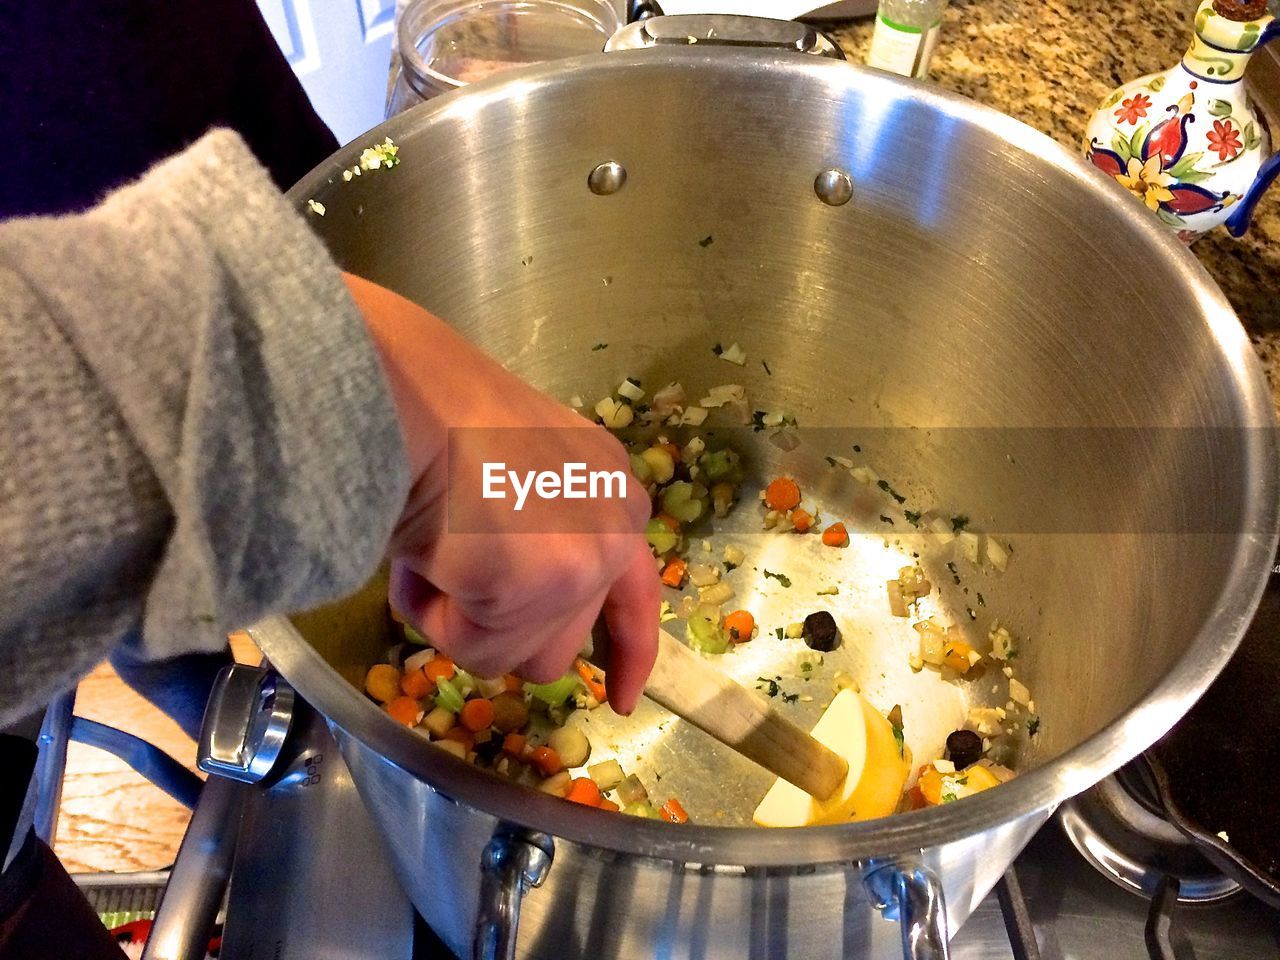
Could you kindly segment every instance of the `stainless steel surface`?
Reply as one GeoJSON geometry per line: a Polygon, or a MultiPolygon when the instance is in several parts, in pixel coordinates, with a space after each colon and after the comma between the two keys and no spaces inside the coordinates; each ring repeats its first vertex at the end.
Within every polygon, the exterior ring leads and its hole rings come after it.
{"type": "Polygon", "coordinates": [[[842,171],[834,169],[821,171],[815,179],[814,188],[816,195],[825,203],[832,206],[842,206],[852,198],[852,182],[847,174],[842,171]]]}
{"type": "Polygon", "coordinates": [[[237,831],[245,792],[249,785],[213,775],[206,782],[173,866],[142,955],[143,960],[202,960],[206,955],[210,932],[223,899],[235,849],[237,831]]]}
{"type": "Polygon", "coordinates": [[[845,56],[841,48],[818,29],[798,22],[760,17],[714,14],[688,14],[684,15],[647,17],[629,24],[616,31],[604,46],[606,53],[674,45],[681,46],[695,45],[770,48],[812,54],[831,59],[843,61],[845,56]]]}
{"type": "Polygon", "coordinates": [[[337,960],[408,960],[413,954],[413,909],[394,877],[384,842],[370,821],[341,756],[322,719],[301,702],[280,766],[267,785],[247,792],[227,899],[221,960],[337,960]]]}
{"type": "Polygon", "coordinates": [[[551,838],[544,835],[532,835],[500,828],[486,846],[481,856],[481,881],[475,933],[471,953],[473,960],[513,960],[516,956],[521,904],[527,891],[542,884],[552,864],[555,849],[551,838]]]}
{"type": "MultiPolygon", "coordinates": [[[[588,714],[593,740],[692,805],[696,823],[680,827],[613,816],[512,787],[433,750],[370,703],[354,685],[386,649],[386,616],[378,584],[338,609],[261,625],[253,633],[274,664],[326,715],[415,904],[459,953],[471,942],[481,852],[501,822],[556,837],[556,867],[522,905],[521,955],[625,957],[657,942],[668,957],[896,955],[900,931],[876,915],[859,881],[863,862],[914,859],[941,879],[952,930],[965,920],[1051,809],[1145,748],[1180,716],[1226,661],[1254,607],[1275,547],[1277,484],[1271,399],[1247,340],[1222,296],[1188,253],[1098,175],[1030,128],[939,90],[808,55],[688,44],[570,61],[486,82],[393,119],[368,136],[398,142],[402,164],[384,176],[341,182],[363,143],[341,150],[291,192],[326,204],[327,216],[309,220],[343,265],[428,306],[527,379],[558,396],[600,397],[629,374],[651,384],[678,379],[693,393],[730,380],[744,384],[754,407],[788,411],[823,437],[790,453],[753,443],[745,497],[783,463],[818,500],[854,514],[854,544],[840,556],[838,608],[847,642],[826,667],[850,669],[877,707],[903,703],[913,754],[932,757],[970,704],[1003,702],[989,684],[949,685],[905,665],[910,626],[887,616],[882,581],[910,556],[912,538],[879,526],[873,496],[828,472],[823,455],[876,435],[868,462],[917,503],[968,514],[984,531],[1022,531],[1006,574],[972,574],[987,603],[968,620],[959,591],[941,590],[935,611],[981,640],[996,615],[1023,637],[1017,675],[1033,689],[1042,730],[1033,743],[1014,735],[1006,746],[1024,771],[1015,781],[969,800],[895,818],[792,832],[738,829],[762,781],[696,733],[648,706],[623,723],[588,714]],[[626,165],[628,186],[604,203],[582,187],[583,174],[608,159],[626,165]],[[850,174],[854,200],[833,208],[814,197],[814,177],[832,167],[850,174]],[[731,368],[710,351],[716,340],[743,344],[749,364],[731,368]],[[993,459],[976,427],[1002,428],[1008,453],[993,459]],[[1204,442],[1165,443],[1170,434],[1144,428],[1179,428],[1204,442]],[[448,839],[448,863],[426,854],[448,839]],[[1115,527],[1082,526],[1081,518],[1102,516],[1115,527]]],[[[733,575],[761,624],[785,623],[816,602],[810,589],[834,577],[831,558],[799,540],[762,536],[757,514],[741,508],[715,536],[747,543],[754,557],[733,575]],[[786,592],[760,572],[780,558],[797,586],[786,592]]],[[[782,655],[762,637],[722,663],[739,679],[782,655]]],[[[944,581],[939,553],[921,556],[931,580],[944,581]]],[[[813,722],[823,705],[797,704],[796,721],[813,722]]]]}
{"type": "MultiPolygon", "coordinates": [[[[53,844],[60,805],[67,752],[77,691],[73,688],[54,697],[47,707],[36,742],[39,750],[26,805],[34,802],[34,826],[37,836],[49,845],[53,844]]],[[[15,833],[14,842],[20,847],[27,831],[20,827],[15,833]]]]}
{"type": "Polygon", "coordinates": [[[201,729],[196,765],[205,772],[248,783],[260,782],[278,762],[293,717],[294,695],[292,688],[268,668],[235,664],[221,670],[214,683],[201,729]]]}
{"type": "Polygon", "coordinates": [[[1166,820],[1145,808],[1111,775],[1084,793],[1067,801],[1059,808],[1058,816],[1065,833],[1079,853],[1104,876],[1123,889],[1148,898],[1153,897],[1164,875],[1174,875],[1180,882],[1179,900],[1185,903],[1208,903],[1229,897],[1241,891],[1240,884],[1222,874],[1202,855],[1191,841],[1166,820]]]}
{"type": "Polygon", "coordinates": [[[592,170],[588,176],[588,186],[592,193],[601,196],[605,196],[615,193],[622,188],[626,181],[627,173],[623,166],[612,160],[599,165],[592,170]]]}

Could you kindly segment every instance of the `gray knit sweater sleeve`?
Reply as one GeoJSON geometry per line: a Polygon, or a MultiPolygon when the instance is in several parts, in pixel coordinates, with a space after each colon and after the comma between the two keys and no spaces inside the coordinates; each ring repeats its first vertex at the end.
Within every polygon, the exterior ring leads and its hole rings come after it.
{"type": "Polygon", "coordinates": [[[0,223],[0,726],[45,701],[57,688],[69,685],[123,639],[155,658],[221,647],[227,631],[272,612],[305,609],[358,586],[376,568],[408,492],[408,470],[396,415],[376,353],[338,271],[321,244],[234,134],[219,130],[81,216],[0,223]]]}

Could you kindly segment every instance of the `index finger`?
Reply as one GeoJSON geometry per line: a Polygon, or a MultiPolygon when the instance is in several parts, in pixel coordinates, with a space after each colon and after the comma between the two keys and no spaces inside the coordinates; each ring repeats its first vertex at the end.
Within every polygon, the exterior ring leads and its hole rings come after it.
{"type": "Polygon", "coordinates": [[[603,614],[610,633],[609,667],[605,681],[610,705],[618,714],[627,715],[634,710],[656,661],[658,646],[660,587],[655,571],[653,558],[645,542],[637,537],[636,547],[623,573],[610,589],[603,607],[603,614]]]}

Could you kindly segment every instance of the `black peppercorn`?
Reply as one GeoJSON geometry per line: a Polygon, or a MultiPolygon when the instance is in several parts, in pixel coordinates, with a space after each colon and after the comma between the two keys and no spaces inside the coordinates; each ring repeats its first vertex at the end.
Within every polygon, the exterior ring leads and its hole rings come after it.
{"type": "Polygon", "coordinates": [[[971,765],[981,758],[983,745],[981,736],[970,730],[961,729],[953,732],[947,737],[945,750],[946,758],[950,760],[959,771],[971,765]]]}
{"type": "Polygon", "coordinates": [[[818,611],[807,616],[804,621],[802,637],[807,646],[816,651],[827,652],[834,650],[840,644],[840,633],[832,615],[826,611],[818,611]]]}

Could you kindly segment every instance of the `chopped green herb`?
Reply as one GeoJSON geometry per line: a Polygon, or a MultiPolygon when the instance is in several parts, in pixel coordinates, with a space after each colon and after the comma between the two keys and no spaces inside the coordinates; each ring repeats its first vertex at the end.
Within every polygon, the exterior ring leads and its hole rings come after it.
{"type": "Polygon", "coordinates": [[[599,351],[608,348],[608,343],[604,342],[600,342],[595,345],[591,348],[593,352],[599,351]]]}
{"type": "Polygon", "coordinates": [[[958,572],[955,562],[948,562],[946,566],[953,576],[955,584],[959,585],[961,581],[958,572]]]}
{"type": "Polygon", "coordinates": [[[712,353],[718,357],[722,355],[724,351],[721,343],[717,342],[712,348],[712,353]]]}
{"type": "Polygon", "coordinates": [[[532,255],[521,258],[521,262],[522,266],[527,266],[531,263],[533,259],[532,255]]]}
{"type": "Polygon", "coordinates": [[[839,466],[838,462],[834,458],[830,456],[825,456],[824,458],[831,467],[835,467],[839,466]]]}
{"type": "Polygon", "coordinates": [[[803,673],[810,673],[813,669],[813,664],[807,661],[801,662],[800,668],[803,673]]]}
{"type": "Polygon", "coordinates": [[[963,786],[968,784],[968,780],[967,776],[955,778],[953,781],[954,784],[963,786]]]}
{"type": "Polygon", "coordinates": [[[1027,730],[1029,736],[1034,737],[1037,735],[1041,721],[1038,715],[1031,715],[1027,721],[1027,730]]]}
{"type": "Polygon", "coordinates": [[[856,443],[852,445],[852,450],[856,453],[861,453],[861,447],[856,443]]]}
{"type": "Polygon", "coordinates": [[[887,480],[881,479],[876,483],[878,487],[889,494],[897,503],[901,504],[905,502],[906,497],[896,492],[891,486],[887,480]]]}
{"type": "Polygon", "coordinates": [[[626,381],[632,384],[638,388],[642,386],[642,381],[634,377],[626,376],[626,381]]]}
{"type": "Polygon", "coordinates": [[[894,520],[888,516],[881,514],[883,515],[879,515],[879,520],[882,522],[894,525],[894,520]]]}
{"type": "Polygon", "coordinates": [[[759,432],[763,430],[765,426],[763,420],[766,414],[765,411],[757,410],[752,413],[752,426],[754,432],[759,432]]]}
{"type": "Polygon", "coordinates": [[[762,677],[757,677],[757,688],[767,693],[768,696],[772,698],[778,696],[779,688],[777,681],[762,677]],[[763,684],[766,686],[759,686],[763,684]]]}
{"type": "Polygon", "coordinates": [[[781,627],[775,629],[774,633],[779,640],[784,639],[785,635],[785,629],[781,627]]]}
{"type": "Polygon", "coordinates": [[[958,533],[964,531],[969,521],[969,517],[965,515],[959,515],[951,517],[952,529],[953,533],[958,533]]]}
{"type": "Polygon", "coordinates": [[[953,792],[948,792],[943,794],[941,798],[943,803],[950,803],[958,800],[958,796],[953,792]]]}
{"type": "Polygon", "coordinates": [[[887,715],[887,717],[890,723],[899,754],[900,759],[905,759],[905,739],[901,706],[900,704],[896,704],[887,715]]]}
{"type": "Polygon", "coordinates": [[[703,240],[698,241],[698,245],[703,248],[709,247],[714,241],[713,236],[709,235],[702,239],[703,240]]]}
{"type": "Polygon", "coordinates": [[[780,573],[776,573],[763,569],[763,577],[775,579],[783,588],[789,588],[793,585],[790,578],[784,574],[780,573]]]}
{"type": "Polygon", "coordinates": [[[922,516],[921,512],[909,510],[904,510],[904,517],[914,526],[919,526],[922,516]]]}
{"type": "Polygon", "coordinates": [[[761,362],[764,369],[767,375],[771,376],[772,375],[770,367],[766,361],[762,360],[761,362]]]}
{"type": "Polygon", "coordinates": [[[728,561],[724,562],[725,571],[730,572],[738,567],[738,564],[728,561]]]}
{"type": "Polygon", "coordinates": [[[793,704],[799,700],[799,694],[792,693],[794,694],[782,694],[782,700],[788,704],[793,704]]]}
{"type": "Polygon", "coordinates": [[[966,611],[968,615],[971,620],[977,620],[977,615],[974,610],[970,607],[966,607],[966,611]]]}
{"type": "Polygon", "coordinates": [[[976,595],[977,600],[980,606],[986,606],[986,602],[984,597],[982,593],[978,592],[976,595]]]}

